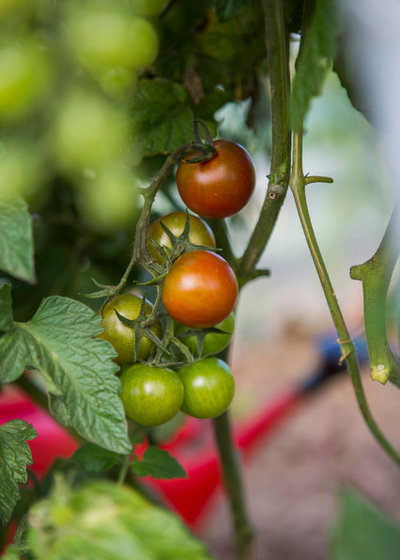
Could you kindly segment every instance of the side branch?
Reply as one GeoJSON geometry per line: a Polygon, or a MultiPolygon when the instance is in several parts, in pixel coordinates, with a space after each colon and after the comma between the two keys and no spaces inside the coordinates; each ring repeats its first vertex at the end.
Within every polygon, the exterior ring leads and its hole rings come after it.
{"type": "Polygon", "coordinates": [[[263,0],[265,19],[265,29],[267,53],[269,69],[272,127],[271,167],[267,192],[259,218],[239,265],[238,270],[240,276],[246,277],[253,271],[268,241],[273,229],[280,209],[286,196],[290,173],[290,140],[289,117],[289,99],[290,91],[288,45],[289,38],[285,23],[284,2],[273,0],[263,0]]]}

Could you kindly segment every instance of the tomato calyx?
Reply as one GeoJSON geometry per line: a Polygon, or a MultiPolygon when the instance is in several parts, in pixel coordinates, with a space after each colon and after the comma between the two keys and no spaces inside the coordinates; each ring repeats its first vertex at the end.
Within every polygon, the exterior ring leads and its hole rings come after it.
{"type": "Polygon", "coordinates": [[[119,321],[124,325],[133,329],[135,342],[133,350],[134,361],[142,361],[138,358],[137,349],[139,348],[139,344],[142,337],[147,337],[154,343],[157,348],[161,349],[164,353],[169,354],[168,350],[157,336],[152,328],[160,319],[154,316],[153,317],[153,312],[149,316],[146,312],[146,301],[143,297],[139,313],[136,319],[129,319],[121,314],[117,309],[113,309],[119,321]]]}
{"type": "Polygon", "coordinates": [[[200,153],[188,159],[181,159],[187,163],[199,163],[208,161],[212,159],[217,155],[217,151],[213,143],[212,137],[205,123],[198,119],[194,119],[193,122],[194,134],[195,140],[192,144],[193,149],[200,153]],[[202,137],[199,128],[199,124],[203,130],[204,134],[204,140],[202,137]]]}
{"type": "Polygon", "coordinates": [[[161,227],[168,237],[171,243],[172,248],[166,248],[165,246],[161,246],[156,240],[150,237],[149,241],[156,249],[159,255],[162,257],[166,270],[161,280],[164,280],[166,274],[176,259],[180,257],[184,253],[199,249],[217,252],[221,249],[212,246],[193,243],[190,239],[190,214],[186,209],[186,217],[183,232],[179,235],[175,235],[166,224],[160,221],[160,225],[161,227]]]}

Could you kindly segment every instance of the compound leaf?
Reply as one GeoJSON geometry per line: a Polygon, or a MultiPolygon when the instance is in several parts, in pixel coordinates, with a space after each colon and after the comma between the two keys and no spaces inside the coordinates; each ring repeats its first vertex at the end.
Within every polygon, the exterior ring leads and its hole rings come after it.
{"type": "Polygon", "coordinates": [[[50,411],[61,424],[72,427],[87,440],[118,453],[129,453],[131,449],[126,427],[124,410],[119,394],[121,390],[120,381],[115,374],[119,367],[111,360],[116,356],[114,349],[107,341],[94,337],[102,331],[101,318],[85,305],[72,299],[53,295],[43,301],[32,319],[25,323],[14,323],[14,330],[6,333],[0,340],[0,379],[4,382],[14,381],[26,368],[39,370],[44,377],[49,395],[50,411]]]}
{"type": "Polygon", "coordinates": [[[170,455],[168,451],[159,448],[155,446],[148,447],[143,456],[142,460],[136,461],[133,466],[133,470],[136,475],[141,477],[148,476],[158,479],[186,478],[187,474],[184,469],[174,457],[170,455]]]}
{"type": "Polygon", "coordinates": [[[4,200],[0,198],[0,269],[17,278],[32,283],[35,281],[33,250],[32,223],[25,201],[20,197],[4,200]]]}
{"type": "Polygon", "coordinates": [[[192,139],[192,128],[189,123],[193,120],[193,114],[189,104],[188,95],[184,87],[179,84],[166,79],[142,79],[135,92],[131,107],[132,120],[137,140],[136,147],[138,157],[171,152],[192,139]]]}
{"type": "Polygon", "coordinates": [[[12,311],[11,288],[9,284],[3,284],[0,288],[0,330],[6,331],[13,328],[12,311]]]}
{"type": "Polygon", "coordinates": [[[291,124],[294,131],[299,132],[313,97],[320,95],[325,79],[329,72],[336,49],[339,30],[339,17],[335,3],[331,0],[316,0],[315,6],[309,26],[304,37],[297,61],[296,72],[293,83],[290,110],[291,124]]]}
{"type": "Polygon", "coordinates": [[[7,523],[10,519],[15,505],[18,501],[20,497],[19,484],[25,484],[27,480],[26,466],[32,464],[32,457],[30,449],[26,441],[31,440],[37,437],[37,433],[32,426],[23,420],[16,419],[0,426],[0,455],[1,459],[0,466],[0,518],[3,523],[7,523]]]}

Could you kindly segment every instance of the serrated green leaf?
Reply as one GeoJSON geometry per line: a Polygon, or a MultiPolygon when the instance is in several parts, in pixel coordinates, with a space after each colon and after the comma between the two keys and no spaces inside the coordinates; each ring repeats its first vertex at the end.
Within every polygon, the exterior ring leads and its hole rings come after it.
{"type": "Polygon", "coordinates": [[[140,477],[151,476],[156,479],[187,478],[187,474],[184,469],[174,457],[170,455],[168,451],[159,448],[155,446],[150,446],[145,450],[142,460],[138,461],[135,461],[132,468],[135,475],[140,477]]]}
{"type": "Polygon", "coordinates": [[[12,301],[11,296],[11,286],[8,284],[3,284],[0,288],[0,330],[6,331],[12,329],[13,327],[12,301]]]}
{"type": "Polygon", "coordinates": [[[337,39],[340,28],[338,10],[333,0],[317,0],[310,24],[308,28],[298,57],[292,91],[290,109],[291,126],[294,131],[298,132],[301,128],[313,97],[320,95],[325,80],[331,68],[332,61],[337,47],[337,39]]]}
{"type": "Polygon", "coordinates": [[[216,10],[219,21],[223,22],[227,20],[233,16],[237,13],[243,8],[247,6],[249,0],[216,0],[215,5],[216,3],[216,10]]]}
{"type": "Polygon", "coordinates": [[[32,464],[32,457],[30,449],[26,441],[31,440],[37,437],[37,433],[33,426],[22,420],[17,419],[0,426],[0,455],[1,459],[0,466],[0,518],[3,523],[7,523],[10,519],[15,505],[18,501],[20,497],[19,484],[25,484],[27,480],[26,466],[32,464]]]}
{"type": "Polygon", "coordinates": [[[185,88],[181,85],[166,79],[142,79],[136,89],[130,110],[137,140],[136,149],[136,155],[139,159],[143,156],[147,156],[162,153],[170,153],[183,144],[191,140],[193,135],[190,123],[193,119],[193,114],[185,88]]]}
{"type": "Polygon", "coordinates": [[[26,367],[38,369],[44,376],[49,394],[50,411],[61,424],[72,427],[87,440],[118,453],[129,453],[131,449],[126,427],[124,410],[119,394],[121,390],[120,381],[115,374],[119,368],[112,360],[117,354],[107,341],[94,337],[102,331],[101,317],[83,304],[68,298],[53,296],[43,300],[31,321],[24,323],[15,323],[15,329],[5,334],[0,340],[0,377],[4,382],[14,381],[26,367]]]}
{"type": "Polygon", "coordinates": [[[35,557],[41,560],[177,560],[210,560],[203,543],[190,534],[181,521],[173,513],[150,504],[137,491],[106,480],[96,480],[72,491],[58,480],[49,498],[36,503],[29,511],[30,527],[28,539],[35,557]]]}
{"type": "Polygon", "coordinates": [[[80,466],[88,473],[99,473],[107,470],[119,462],[119,455],[113,452],[91,443],[86,443],[75,452],[71,459],[74,463],[80,466]]]}
{"type": "Polygon", "coordinates": [[[2,200],[0,197],[0,269],[15,277],[28,282],[35,282],[35,276],[33,254],[33,243],[31,219],[26,204],[22,198],[14,198],[11,200],[2,200]]]}
{"type": "Polygon", "coordinates": [[[400,543],[400,528],[394,520],[385,515],[363,496],[352,488],[348,488],[343,494],[341,500],[341,510],[339,519],[336,523],[332,537],[332,553],[331,560],[387,560],[394,560],[399,557],[400,543]]]}

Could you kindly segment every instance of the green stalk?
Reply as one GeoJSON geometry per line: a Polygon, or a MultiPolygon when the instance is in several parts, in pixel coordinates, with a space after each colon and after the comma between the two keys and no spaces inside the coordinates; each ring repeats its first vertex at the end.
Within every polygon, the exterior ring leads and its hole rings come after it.
{"type": "Polygon", "coordinates": [[[234,445],[232,437],[229,413],[227,411],[213,420],[215,436],[221,461],[225,484],[229,498],[236,540],[236,559],[241,560],[251,559],[252,554],[252,544],[254,532],[247,515],[245,504],[243,487],[237,451],[234,449],[234,445]]]}
{"type": "Polygon", "coordinates": [[[379,444],[383,448],[396,464],[400,466],[400,456],[383,434],[372,416],[362,385],[359,368],[354,345],[351,338],[335,295],[333,287],[317,242],[309,213],[305,194],[306,180],[303,173],[302,162],[302,147],[303,131],[294,134],[293,153],[293,170],[290,185],[295,201],[301,223],[325,296],[335,327],[337,331],[342,352],[342,359],[345,359],[360,410],[370,431],[379,444]]]}
{"type": "Polygon", "coordinates": [[[258,221],[251,235],[246,249],[240,261],[238,269],[239,276],[246,278],[252,273],[272,233],[278,214],[286,196],[290,173],[290,139],[289,116],[289,100],[290,90],[288,44],[289,38],[285,23],[284,4],[281,0],[262,0],[265,18],[265,31],[270,84],[272,132],[271,164],[268,188],[258,221]]]}

